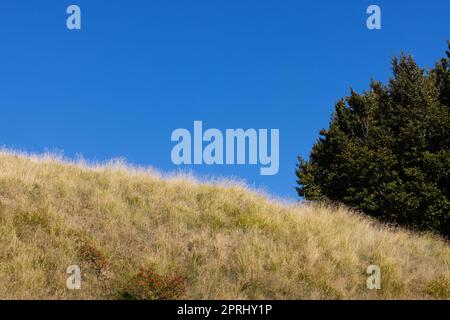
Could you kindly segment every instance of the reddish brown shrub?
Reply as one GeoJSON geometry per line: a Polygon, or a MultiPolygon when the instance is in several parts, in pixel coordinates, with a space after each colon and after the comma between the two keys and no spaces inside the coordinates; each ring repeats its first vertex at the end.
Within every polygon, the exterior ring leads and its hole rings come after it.
{"type": "Polygon", "coordinates": [[[154,267],[151,267],[146,269],[142,268],[140,270],[133,278],[127,288],[120,295],[122,299],[135,300],[171,300],[181,298],[185,296],[186,289],[185,288],[185,277],[179,275],[175,273],[168,275],[161,275],[157,273],[154,267]]]}

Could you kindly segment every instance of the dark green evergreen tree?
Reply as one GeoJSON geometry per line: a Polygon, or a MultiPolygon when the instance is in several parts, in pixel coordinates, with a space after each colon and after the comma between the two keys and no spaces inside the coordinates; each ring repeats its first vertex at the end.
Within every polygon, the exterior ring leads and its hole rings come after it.
{"type": "Polygon", "coordinates": [[[338,201],[385,221],[406,225],[419,230],[432,230],[450,238],[450,90],[450,41],[448,54],[429,71],[419,68],[410,55],[402,55],[392,61],[393,76],[388,85],[373,81],[370,86],[370,90],[361,94],[351,91],[350,95],[337,103],[329,128],[320,132],[321,137],[314,146],[308,161],[300,158],[296,173],[298,180],[297,194],[307,200],[338,201]]]}

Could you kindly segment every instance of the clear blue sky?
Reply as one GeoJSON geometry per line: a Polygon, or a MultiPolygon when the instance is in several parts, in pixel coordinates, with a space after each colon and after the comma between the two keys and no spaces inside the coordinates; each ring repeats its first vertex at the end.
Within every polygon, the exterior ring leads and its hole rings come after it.
{"type": "Polygon", "coordinates": [[[450,0],[304,1],[233,1],[198,0],[106,1],[102,0],[38,1],[1,0],[0,8],[0,145],[32,152],[61,149],[68,158],[80,153],[88,160],[101,160],[125,156],[131,163],[152,166],[166,172],[180,169],[171,163],[171,132],[177,128],[192,128],[194,120],[202,120],[206,128],[280,128],[280,172],[274,176],[259,176],[259,166],[190,166],[182,168],[203,175],[235,176],[243,178],[252,186],[264,189],[273,194],[295,199],[295,167],[297,155],[307,156],[321,129],[327,126],[335,101],[348,94],[350,85],[357,90],[366,89],[371,78],[385,81],[390,75],[390,59],[402,50],[412,53],[421,66],[430,66],[443,55],[450,35],[450,0]],[[82,31],[68,31],[66,27],[66,8],[71,4],[80,5],[82,12],[82,31]],[[366,28],[366,8],[371,4],[378,4],[382,10],[382,31],[371,31],[366,28]]]}

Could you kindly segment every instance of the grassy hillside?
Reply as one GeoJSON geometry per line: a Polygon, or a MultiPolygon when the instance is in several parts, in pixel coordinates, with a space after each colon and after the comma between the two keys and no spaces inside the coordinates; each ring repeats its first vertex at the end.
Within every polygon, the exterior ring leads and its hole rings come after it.
{"type": "Polygon", "coordinates": [[[202,184],[183,177],[164,179],[149,171],[130,168],[116,163],[100,166],[66,163],[51,157],[28,157],[5,152],[0,152],[0,298],[25,299],[110,299],[133,298],[254,299],[268,298],[281,299],[359,299],[450,298],[450,244],[430,235],[418,235],[385,227],[342,208],[333,209],[317,206],[293,206],[283,205],[237,185],[202,184]],[[66,267],[76,264],[82,269],[82,289],[73,291],[66,288],[66,267]],[[382,274],[382,290],[366,289],[366,269],[371,264],[380,265],[382,274]]]}

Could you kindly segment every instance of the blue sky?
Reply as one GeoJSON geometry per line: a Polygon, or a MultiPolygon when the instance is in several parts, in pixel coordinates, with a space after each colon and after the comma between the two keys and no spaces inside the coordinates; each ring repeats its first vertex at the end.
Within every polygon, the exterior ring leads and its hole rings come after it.
{"type": "Polygon", "coordinates": [[[165,172],[183,169],[201,175],[233,176],[245,179],[249,185],[283,197],[296,198],[294,173],[297,155],[307,156],[321,128],[327,127],[335,101],[348,94],[350,86],[359,91],[367,88],[371,78],[386,81],[390,75],[390,60],[402,50],[413,54],[420,65],[430,66],[445,54],[446,42],[450,37],[450,0],[410,1],[403,0],[389,1],[249,1],[180,0],[124,1],[82,0],[62,1],[0,1],[0,145],[32,152],[63,151],[68,158],[80,153],[88,160],[103,160],[116,157],[126,157],[130,163],[153,166],[165,172]],[[276,176],[259,176],[259,166],[175,166],[171,160],[171,132],[178,128],[193,129],[193,120],[202,120],[204,128],[280,128],[280,170],[276,176]],[[66,8],[71,4],[80,5],[82,12],[82,31],[69,31],[66,27],[66,8]],[[382,12],[382,30],[372,32],[366,28],[366,8],[371,4],[380,5],[382,12]]]}

